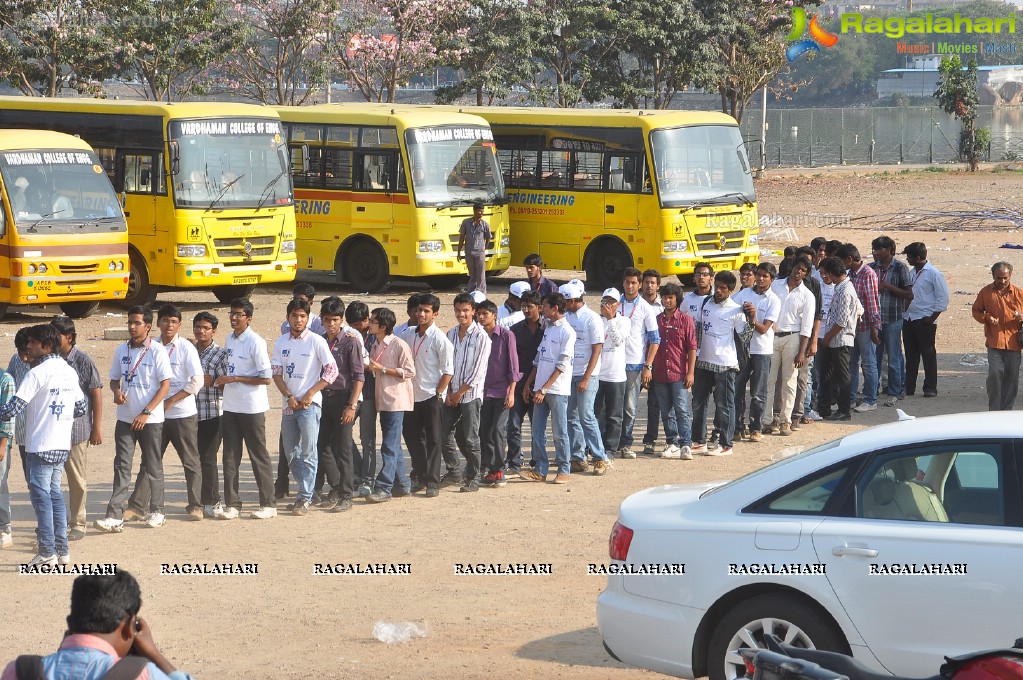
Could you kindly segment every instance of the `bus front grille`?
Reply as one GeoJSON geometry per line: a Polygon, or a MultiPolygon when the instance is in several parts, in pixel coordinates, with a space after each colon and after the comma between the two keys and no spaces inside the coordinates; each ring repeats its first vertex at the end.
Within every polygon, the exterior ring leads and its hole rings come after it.
{"type": "MultiPolygon", "coordinates": [[[[449,239],[450,247],[453,252],[457,250],[460,235],[457,233],[449,235],[449,239]]],[[[495,248],[495,240],[492,236],[487,242],[486,247],[487,250],[491,250],[495,248]]],[[[463,243],[463,252],[466,246],[463,243]]]]}
{"type": "Polygon", "coordinates": [[[260,236],[262,237],[214,239],[217,258],[221,260],[239,258],[247,260],[272,257],[275,251],[276,237],[272,236],[260,236]]]}
{"type": "Polygon", "coordinates": [[[712,253],[716,251],[720,251],[736,249],[740,249],[743,244],[745,232],[741,230],[734,231],[701,233],[695,235],[696,248],[698,252],[703,252],[712,253]]]}
{"type": "Polygon", "coordinates": [[[98,271],[99,265],[95,263],[63,263],[58,265],[61,274],[75,275],[94,274],[98,271]]]}

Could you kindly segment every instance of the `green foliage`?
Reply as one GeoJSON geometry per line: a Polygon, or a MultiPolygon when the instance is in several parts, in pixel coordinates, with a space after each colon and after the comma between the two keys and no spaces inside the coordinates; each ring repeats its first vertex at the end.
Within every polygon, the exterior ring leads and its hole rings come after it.
{"type": "Polygon", "coordinates": [[[959,139],[959,156],[967,161],[971,171],[976,171],[979,165],[980,157],[990,141],[990,133],[985,129],[978,130],[975,125],[978,112],[979,97],[977,89],[977,62],[971,59],[964,69],[960,56],[956,55],[942,60],[939,66],[939,84],[934,95],[942,109],[961,121],[962,127],[959,139]]]}

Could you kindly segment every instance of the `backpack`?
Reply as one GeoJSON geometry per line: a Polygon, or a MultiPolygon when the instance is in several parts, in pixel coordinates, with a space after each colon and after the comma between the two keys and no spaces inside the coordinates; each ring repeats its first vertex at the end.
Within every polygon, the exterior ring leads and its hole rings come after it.
{"type": "MultiPolygon", "coordinates": [[[[136,656],[127,656],[122,658],[109,669],[99,680],[135,680],[148,664],[148,660],[144,657],[136,656]]],[[[17,680],[47,680],[44,670],[41,656],[35,655],[22,655],[17,658],[15,667],[17,680]]]]}

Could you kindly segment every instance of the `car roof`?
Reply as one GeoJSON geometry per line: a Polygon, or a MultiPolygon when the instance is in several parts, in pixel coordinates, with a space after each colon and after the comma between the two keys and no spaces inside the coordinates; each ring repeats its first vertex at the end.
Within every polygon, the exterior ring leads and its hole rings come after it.
{"type": "Polygon", "coordinates": [[[889,423],[869,428],[850,434],[843,438],[843,444],[865,449],[880,448],[891,445],[962,438],[1013,438],[1021,435],[1021,428],[1017,422],[1005,412],[974,412],[925,417],[889,423]]]}

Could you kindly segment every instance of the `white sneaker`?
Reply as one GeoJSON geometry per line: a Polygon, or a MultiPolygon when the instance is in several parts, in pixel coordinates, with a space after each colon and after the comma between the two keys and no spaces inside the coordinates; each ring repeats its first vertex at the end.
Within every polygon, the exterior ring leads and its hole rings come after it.
{"type": "Polygon", "coordinates": [[[625,459],[636,459],[636,453],[632,450],[631,446],[626,446],[619,451],[620,458],[625,459]]]}
{"type": "Polygon", "coordinates": [[[680,458],[683,460],[693,460],[694,458],[690,446],[685,445],[680,448],[680,458]]]}
{"type": "Polygon", "coordinates": [[[11,531],[5,531],[0,534],[0,548],[10,548],[13,544],[13,537],[11,531]]]}
{"type": "Polygon", "coordinates": [[[823,421],[823,417],[819,413],[812,409],[809,410],[803,415],[808,419],[816,422],[823,421]]]}
{"type": "Polygon", "coordinates": [[[238,508],[232,507],[228,507],[223,509],[219,515],[217,515],[217,519],[226,520],[232,520],[237,519],[240,515],[238,508]]]}
{"type": "Polygon", "coordinates": [[[265,506],[258,510],[254,511],[250,515],[252,519],[269,519],[277,516],[277,510],[275,507],[265,506]]]}
{"type": "Polygon", "coordinates": [[[26,565],[30,567],[37,566],[47,566],[54,567],[57,563],[57,557],[55,554],[46,556],[40,554],[36,554],[26,565]]]}
{"type": "Polygon", "coordinates": [[[205,516],[209,518],[220,518],[224,511],[224,506],[222,502],[219,502],[213,505],[208,505],[203,508],[205,516]]]}
{"type": "Polygon", "coordinates": [[[679,447],[671,443],[665,450],[661,452],[660,457],[667,459],[681,459],[681,451],[679,447]]]}
{"type": "Polygon", "coordinates": [[[57,556],[57,565],[68,565],[72,563],[70,552],[67,554],[57,556]]]}
{"type": "Polygon", "coordinates": [[[124,525],[123,521],[108,517],[94,521],[93,526],[98,530],[109,533],[123,533],[124,525]]]}
{"type": "Polygon", "coordinates": [[[156,528],[164,525],[165,521],[165,517],[164,514],[157,512],[152,512],[146,517],[145,524],[151,528],[156,528]]]}
{"type": "Polygon", "coordinates": [[[861,413],[869,412],[877,410],[877,404],[869,404],[864,402],[853,408],[854,412],[861,413]]]}
{"type": "Polygon", "coordinates": [[[717,457],[732,455],[734,449],[730,446],[716,449],[711,451],[709,450],[705,455],[717,457]]]}

